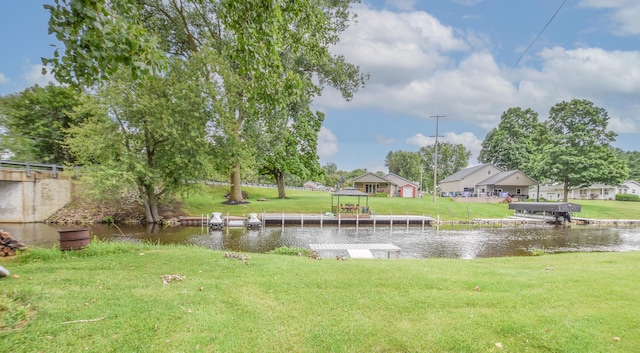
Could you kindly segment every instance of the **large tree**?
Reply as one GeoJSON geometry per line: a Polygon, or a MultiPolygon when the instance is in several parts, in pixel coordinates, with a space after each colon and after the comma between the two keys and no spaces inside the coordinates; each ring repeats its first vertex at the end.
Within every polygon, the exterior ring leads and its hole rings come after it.
{"type": "MultiPolygon", "coordinates": [[[[437,148],[437,183],[448,176],[468,166],[471,153],[463,144],[455,144],[448,142],[439,142],[437,148]]],[[[424,162],[425,170],[424,179],[426,177],[425,184],[430,186],[433,191],[433,173],[435,169],[435,161],[434,157],[436,150],[435,144],[422,147],[418,152],[424,162]]]]}
{"type": "Polygon", "coordinates": [[[628,178],[636,181],[640,181],[640,151],[624,151],[616,147],[615,151],[618,158],[626,161],[629,168],[629,174],[628,178]]]}
{"type": "Polygon", "coordinates": [[[92,117],[86,122],[72,128],[67,143],[74,155],[97,190],[103,190],[102,195],[129,193],[136,196],[144,208],[147,222],[156,223],[161,219],[157,208],[162,201],[186,190],[193,180],[199,180],[208,177],[211,163],[208,159],[211,146],[207,139],[207,101],[202,99],[201,92],[198,86],[203,82],[199,78],[199,71],[191,69],[182,60],[174,60],[162,77],[156,76],[140,81],[132,80],[130,72],[125,71],[111,75],[109,83],[100,88],[96,98],[88,99],[77,111],[82,114],[91,113],[92,117]]]}
{"type": "Polygon", "coordinates": [[[615,141],[616,134],[607,129],[609,117],[605,109],[595,106],[591,101],[574,99],[568,102],[564,101],[553,106],[550,110],[549,117],[539,135],[540,140],[535,154],[532,158],[535,170],[534,174],[543,180],[561,182],[564,186],[564,202],[568,199],[569,190],[578,187],[585,187],[597,182],[613,185],[621,183],[628,175],[628,168],[625,162],[617,157],[611,143],[615,141]]]}
{"type": "Polygon", "coordinates": [[[400,150],[395,152],[390,151],[387,155],[385,161],[385,165],[390,173],[393,173],[409,180],[415,181],[420,180],[421,174],[424,168],[424,162],[418,152],[404,151],[400,150]]]}
{"type": "Polygon", "coordinates": [[[46,62],[54,65],[54,72],[68,82],[95,83],[95,77],[107,78],[117,67],[125,65],[135,75],[144,75],[156,68],[161,68],[165,57],[173,55],[189,60],[197,53],[206,51],[209,58],[203,68],[204,76],[224,87],[213,96],[212,133],[218,153],[224,156],[226,163],[218,165],[225,168],[231,182],[230,201],[242,201],[242,194],[240,184],[242,173],[248,168],[255,168],[256,148],[261,128],[279,111],[313,94],[318,94],[323,84],[329,84],[339,89],[348,100],[365,79],[356,66],[347,63],[342,56],[331,55],[329,48],[337,42],[351,16],[349,10],[350,0],[325,1],[307,0],[285,2],[254,0],[239,1],[235,0],[208,1],[196,0],[95,0],[86,8],[83,0],[57,0],[56,5],[48,7],[51,12],[50,28],[65,45],[65,54],[46,62]],[[308,90],[309,82],[314,83],[314,90],[308,90]]]}
{"type": "Polygon", "coordinates": [[[72,89],[59,86],[49,85],[42,87],[36,85],[18,93],[6,96],[0,98],[0,123],[6,131],[0,137],[0,150],[9,151],[15,160],[39,163],[62,164],[73,164],[75,161],[64,144],[68,128],[74,123],[81,123],[87,116],[72,116],[73,109],[80,104],[81,94],[72,89]]]}
{"type": "Polygon", "coordinates": [[[262,166],[262,173],[272,176],[276,182],[279,198],[286,198],[285,174],[294,175],[302,179],[313,179],[323,175],[317,154],[317,139],[324,117],[324,113],[310,111],[308,103],[304,102],[300,104],[291,104],[290,109],[285,110],[281,119],[275,118],[270,120],[270,124],[263,135],[264,142],[259,144],[259,160],[262,166]]]}
{"type": "Polygon", "coordinates": [[[486,136],[482,143],[482,147],[478,159],[482,163],[490,163],[505,170],[522,170],[526,175],[530,173],[528,165],[534,148],[534,142],[533,138],[541,125],[538,120],[538,115],[534,110],[517,108],[510,108],[502,114],[500,123],[497,128],[492,129],[486,136]]]}

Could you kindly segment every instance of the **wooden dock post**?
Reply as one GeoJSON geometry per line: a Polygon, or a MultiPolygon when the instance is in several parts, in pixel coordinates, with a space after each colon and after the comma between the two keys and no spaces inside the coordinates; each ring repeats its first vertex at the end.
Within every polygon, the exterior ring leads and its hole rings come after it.
{"type": "Polygon", "coordinates": [[[281,225],[283,229],[284,227],[285,221],[284,212],[283,210],[282,215],[282,219],[281,223],[282,223],[281,225]]]}
{"type": "Polygon", "coordinates": [[[406,221],[406,230],[408,233],[409,227],[409,216],[407,212],[406,218],[407,216],[406,221]]]}
{"type": "Polygon", "coordinates": [[[322,229],[323,225],[323,215],[321,211],[320,216],[320,229],[322,229]]]}
{"type": "Polygon", "coordinates": [[[301,223],[301,229],[305,228],[304,227],[304,215],[302,212],[300,217],[301,223]]]}

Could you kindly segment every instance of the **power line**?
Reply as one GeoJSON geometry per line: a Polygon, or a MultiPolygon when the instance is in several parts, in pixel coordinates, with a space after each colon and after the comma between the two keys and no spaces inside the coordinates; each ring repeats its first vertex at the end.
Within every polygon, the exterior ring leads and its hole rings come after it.
{"type": "Polygon", "coordinates": [[[544,27],[538,34],[532,42],[525,50],[518,59],[514,66],[515,67],[517,66],[524,56],[535,43],[541,35],[546,29],[554,19],[566,2],[566,0],[563,0],[563,1],[554,14],[549,20],[544,27]]]}

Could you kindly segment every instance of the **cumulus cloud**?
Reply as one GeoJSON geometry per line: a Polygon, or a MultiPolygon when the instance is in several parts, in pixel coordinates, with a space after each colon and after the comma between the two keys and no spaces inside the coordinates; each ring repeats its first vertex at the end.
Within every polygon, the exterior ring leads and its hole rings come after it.
{"type": "MultiPolygon", "coordinates": [[[[491,52],[491,41],[486,34],[458,30],[442,24],[433,16],[423,11],[400,13],[373,10],[365,6],[357,6],[359,22],[348,28],[335,51],[344,55],[348,60],[361,66],[362,71],[370,73],[371,79],[349,104],[331,92],[317,100],[318,105],[343,109],[369,108],[382,110],[392,115],[426,118],[435,114],[446,114],[449,121],[463,121],[486,131],[498,125],[502,112],[511,107],[534,108],[543,120],[552,106],[559,102],[576,98],[589,100],[610,111],[611,123],[610,128],[619,133],[635,132],[640,124],[640,112],[636,102],[640,92],[640,50],[607,50],[600,48],[584,46],[575,49],[560,47],[543,48],[532,56],[532,60],[516,68],[499,64],[491,52]]],[[[612,9],[634,9],[636,1],[614,0],[582,0],[582,6],[606,6],[612,9]]]]}
{"type": "Polygon", "coordinates": [[[330,157],[334,155],[339,151],[338,144],[338,140],[336,136],[332,132],[332,131],[323,126],[320,130],[318,136],[318,144],[317,151],[320,158],[322,159],[330,157]]]}
{"type": "Polygon", "coordinates": [[[638,19],[640,16],[640,3],[636,0],[583,0],[579,3],[582,7],[601,9],[606,9],[610,10],[610,17],[614,24],[613,31],[620,35],[635,35],[640,34],[640,23],[638,19]]]}

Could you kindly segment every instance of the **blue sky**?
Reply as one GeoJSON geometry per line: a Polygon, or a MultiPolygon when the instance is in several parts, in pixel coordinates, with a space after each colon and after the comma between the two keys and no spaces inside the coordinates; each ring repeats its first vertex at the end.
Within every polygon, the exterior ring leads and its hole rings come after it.
{"type": "MultiPolygon", "coordinates": [[[[327,114],[320,136],[319,152],[322,165],[332,161],[342,170],[365,168],[370,171],[387,171],[383,161],[389,151],[416,151],[422,146],[434,143],[436,121],[430,116],[445,115],[439,121],[439,140],[463,144],[474,153],[469,164],[474,165],[482,141],[489,130],[497,126],[502,112],[511,107],[531,108],[538,112],[541,120],[546,119],[550,107],[564,100],[587,99],[607,110],[610,118],[609,128],[619,134],[614,146],[627,150],[640,150],[640,32],[640,3],[636,0],[567,0],[554,19],[534,43],[537,36],[562,4],[564,0],[448,0],[426,1],[404,0],[364,1],[353,8],[359,17],[341,36],[341,42],[333,49],[371,75],[366,87],[360,90],[351,102],[346,102],[334,91],[328,88],[313,104],[327,114]]],[[[34,84],[44,85],[52,78],[41,75],[41,57],[52,56],[55,39],[47,34],[48,13],[41,6],[48,1],[26,0],[2,0],[0,4],[0,95],[18,92],[34,84]]]]}

